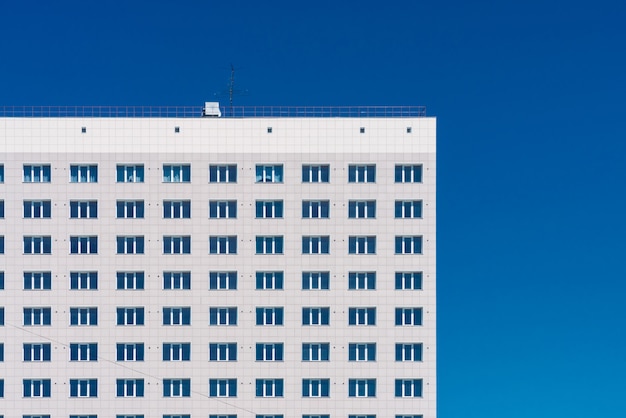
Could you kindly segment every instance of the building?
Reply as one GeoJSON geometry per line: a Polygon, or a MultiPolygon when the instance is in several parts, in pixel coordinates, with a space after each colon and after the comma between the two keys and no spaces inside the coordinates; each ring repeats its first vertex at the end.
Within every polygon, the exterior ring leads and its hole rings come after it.
{"type": "Polygon", "coordinates": [[[436,121],[420,108],[265,108],[221,109],[207,105],[203,118],[201,108],[3,108],[0,113],[0,414],[4,417],[146,417],[257,417],[378,417],[436,418],[436,270],[435,259],[436,121]]]}

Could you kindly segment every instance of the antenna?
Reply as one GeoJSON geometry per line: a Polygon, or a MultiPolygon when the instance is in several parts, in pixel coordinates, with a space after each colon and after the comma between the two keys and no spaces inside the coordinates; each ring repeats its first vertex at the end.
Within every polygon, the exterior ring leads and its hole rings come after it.
{"type": "Polygon", "coordinates": [[[230,69],[230,77],[227,89],[225,89],[218,93],[215,93],[215,96],[219,97],[223,97],[228,96],[229,100],[230,114],[232,117],[234,114],[234,108],[233,104],[235,95],[244,96],[248,94],[248,90],[241,90],[235,88],[235,67],[231,62],[230,69]]]}

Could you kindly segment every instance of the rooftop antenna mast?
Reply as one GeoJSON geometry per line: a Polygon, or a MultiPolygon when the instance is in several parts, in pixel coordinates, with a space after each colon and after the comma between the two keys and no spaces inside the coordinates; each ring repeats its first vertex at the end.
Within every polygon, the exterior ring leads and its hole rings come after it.
{"type": "Polygon", "coordinates": [[[230,65],[230,76],[228,86],[228,88],[214,95],[222,97],[227,95],[229,99],[229,105],[230,115],[233,116],[234,114],[234,95],[247,95],[248,91],[244,90],[236,89],[235,86],[235,68],[233,64],[230,65]]]}

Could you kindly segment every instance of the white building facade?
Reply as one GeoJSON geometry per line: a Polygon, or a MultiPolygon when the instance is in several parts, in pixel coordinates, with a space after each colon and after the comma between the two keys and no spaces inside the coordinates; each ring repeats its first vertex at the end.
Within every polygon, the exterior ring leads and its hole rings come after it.
{"type": "Polygon", "coordinates": [[[392,108],[383,116],[367,109],[340,117],[311,113],[304,117],[269,114],[232,117],[74,117],[19,115],[0,118],[0,416],[8,417],[283,418],[327,417],[340,418],[436,418],[436,119],[413,109],[407,115],[392,108]]]}

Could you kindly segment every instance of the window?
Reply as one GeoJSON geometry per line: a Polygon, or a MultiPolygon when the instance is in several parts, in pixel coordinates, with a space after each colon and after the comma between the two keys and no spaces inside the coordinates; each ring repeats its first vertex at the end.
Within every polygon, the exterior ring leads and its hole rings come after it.
{"type": "Polygon", "coordinates": [[[79,325],[96,326],[98,322],[97,307],[71,307],[70,310],[70,325],[79,325]]]}
{"type": "Polygon", "coordinates": [[[283,183],[283,165],[256,165],[256,183],[283,183]]]}
{"type": "Polygon", "coordinates": [[[237,347],[236,343],[209,343],[209,361],[237,361],[237,347]]]}
{"type": "Polygon", "coordinates": [[[28,183],[30,182],[35,183],[49,183],[51,180],[51,165],[36,165],[24,164],[23,167],[23,182],[28,183]]]}
{"type": "Polygon", "coordinates": [[[395,290],[422,290],[422,282],[423,272],[395,272],[395,290]]]}
{"type": "Polygon", "coordinates": [[[75,183],[93,183],[97,182],[98,178],[98,172],[97,165],[70,165],[70,182],[75,183]]]}
{"type": "Polygon", "coordinates": [[[255,203],[255,210],[256,218],[283,218],[283,200],[265,200],[261,201],[257,200],[255,203]]]}
{"type": "Polygon", "coordinates": [[[116,361],[144,361],[144,343],[116,343],[116,361]]]}
{"type": "Polygon", "coordinates": [[[372,290],[376,289],[376,272],[349,272],[349,279],[348,286],[349,290],[372,290]]]}
{"type": "Polygon", "coordinates": [[[4,236],[0,236],[0,254],[4,254],[4,236]]]}
{"type": "Polygon", "coordinates": [[[349,397],[376,397],[376,379],[349,379],[349,397]]]}
{"type": "Polygon", "coordinates": [[[330,416],[329,414],[325,414],[319,415],[320,414],[315,415],[305,414],[307,415],[303,415],[302,418],[330,418],[330,416]]]}
{"type": "Polygon", "coordinates": [[[24,307],[23,310],[23,322],[24,326],[30,326],[51,325],[51,307],[24,307]]]}
{"type": "Polygon", "coordinates": [[[0,326],[4,326],[4,316],[5,314],[4,307],[0,307],[0,326]]]}
{"type": "Polygon", "coordinates": [[[417,326],[422,325],[422,308],[419,308],[395,308],[395,326],[417,326]]]}
{"type": "Polygon", "coordinates": [[[51,397],[51,379],[23,379],[23,397],[51,397]]]}
{"type": "Polygon", "coordinates": [[[187,290],[191,288],[191,271],[181,271],[179,272],[167,271],[163,273],[163,289],[169,290],[180,289],[185,289],[187,290]]]}
{"type": "Polygon", "coordinates": [[[118,183],[129,183],[133,182],[144,183],[144,166],[139,164],[124,164],[122,165],[117,165],[116,172],[116,178],[118,183]]]}
{"type": "Polygon", "coordinates": [[[237,168],[236,164],[228,164],[224,165],[209,165],[209,182],[214,183],[235,183],[237,180],[237,168]]]}
{"type": "Polygon", "coordinates": [[[23,236],[24,250],[24,254],[51,254],[51,236],[23,236]]]}
{"type": "Polygon", "coordinates": [[[325,183],[329,183],[330,166],[326,164],[316,164],[312,165],[310,164],[306,164],[302,166],[302,182],[307,183],[319,183],[317,182],[325,183]]]}
{"type": "Polygon", "coordinates": [[[403,200],[401,201],[395,201],[395,218],[422,218],[422,200],[403,200]]]}
{"type": "Polygon", "coordinates": [[[376,343],[349,343],[349,361],[376,361],[376,343]]]}
{"type": "Polygon", "coordinates": [[[5,216],[5,209],[4,200],[0,200],[0,219],[3,219],[5,216]]]}
{"type": "Polygon", "coordinates": [[[228,271],[218,272],[214,271],[209,273],[209,290],[233,290],[237,289],[237,271],[228,271]]]}
{"type": "Polygon", "coordinates": [[[139,219],[144,218],[144,200],[120,200],[116,202],[116,216],[118,219],[127,218],[134,218],[139,219]]]}
{"type": "Polygon", "coordinates": [[[256,379],[256,397],[283,397],[283,392],[284,384],[283,379],[256,379]]]}
{"type": "Polygon", "coordinates": [[[118,415],[120,414],[116,415],[116,418],[144,418],[144,416],[143,414],[139,415],[118,415]]]}
{"type": "Polygon", "coordinates": [[[284,274],[282,271],[268,271],[264,272],[256,271],[256,290],[283,290],[284,274]]]}
{"type": "Polygon", "coordinates": [[[144,379],[116,379],[116,397],[144,397],[144,379]]]}
{"type": "Polygon", "coordinates": [[[376,415],[372,414],[368,415],[349,415],[349,417],[347,418],[376,418],[376,415]]]}
{"type": "Polygon", "coordinates": [[[144,307],[119,307],[116,309],[117,325],[144,325],[144,307]]]}
{"type": "Polygon", "coordinates": [[[191,383],[190,379],[163,379],[163,397],[191,397],[191,383]]]}
{"type": "Polygon", "coordinates": [[[395,418],[423,418],[423,415],[396,415],[395,418]]]}
{"type": "Polygon", "coordinates": [[[330,239],[329,236],[302,236],[302,250],[303,254],[328,254],[329,252],[330,239]]]}
{"type": "Polygon", "coordinates": [[[256,307],[256,325],[283,325],[284,309],[283,307],[256,307]]]}
{"type": "Polygon", "coordinates": [[[237,200],[210,200],[209,203],[209,218],[237,218],[237,200]]]}
{"type": "Polygon", "coordinates": [[[4,290],[4,279],[5,279],[4,275],[4,271],[0,271],[0,290],[4,290]]]}
{"type": "Polygon", "coordinates": [[[422,347],[423,347],[422,343],[396,343],[395,348],[395,361],[399,362],[408,361],[422,361],[422,347]]]}
{"type": "Polygon", "coordinates": [[[168,415],[163,415],[163,418],[191,418],[191,415],[187,414],[182,414],[184,415],[178,414],[179,415],[174,415],[166,414],[168,415]]]}
{"type": "Polygon", "coordinates": [[[285,417],[281,414],[270,415],[264,414],[262,415],[258,414],[257,413],[256,418],[282,418],[285,417]]]}
{"type": "Polygon", "coordinates": [[[329,397],[330,385],[330,379],[302,379],[302,397],[329,397]]]}
{"type": "Polygon", "coordinates": [[[395,254],[422,254],[422,236],[395,236],[395,254]]]}
{"type": "Polygon", "coordinates": [[[330,346],[329,343],[302,343],[302,361],[329,361],[330,346]]]}
{"type": "Polygon", "coordinates": [[[4,343],[0,343],[0,362],[4,362],[4,343]]]}
{"type": "Polygon", "coordinates": [[[190,361],[191,349],[191,343],[163,343],[163,350],[162,361],[190,361]]]}
{"type": "Polygon", "coordinates": [[[163,200],[163,217],[167,219],[175,219],[173,218],[182,219],[189,219],[191,216],[191,200],[182,200],[178,201],[168,200],[163,200]]]}
{"type": "Polygon", "coordinates": [[[176,182],[174,183],[183,182],[190,182],[191,169],[190,165],[171,165],[163,164],[163,182],[176,182]]]}
{"type": "Polygon", "coordinates": [[[70,272],[70,290],[98,290],[98,273],[94,271],[90,272],[70,272]]]}
{"type": "Polygon", "coordinates": [[[349,254],[376,254],[376,236],[349,236],[349,254]]]}
{"type": "Polygon", "coordinates": [[[4,165],[2,164],[0,164],[0,183],[4,183],[4,165]]]}
{"type": "Polygon", "coordinates": [[[283,254],[283,236],[256,236],[256,254],[283,254]]]}
{"type": "Polygon", "coordinates": [[[191,307],[163,307],[163,325],[190,325],[191,319],[191,307]]]}
{"type": "MultiPolygon", "coordinates": [[[[231,414],[233,415],[215,415],[211,414],[210,416],[209,414],[209,418],[237,418],[237,415],[231,414]]],[[[258,418],[258,415],[257,416],[258,418]]]]}
{"type": "Polygon", "coordinates": [[[70,415],[70,418],[97,418],[97,415],[70,415]]]}
{"type": "Polygon", "coordinates": [[[256,361],[283,361],[284,343],[256,343],[256,361]]]}
{"type": "Polygon", "coordinates": [[[145,274],[141,271],[134,271],[132,272],[117,272],[116,274],[117,290],[140,290],[144,289],[144,278],[145,274]]]}
{"type": "Polygon", "coordinates": [[[364,201],[350,200],[348,207],[348,218],[376,218],[376,200],[362,200],[364,201]]]}
{"type": "Polygon", "coordinates": [[[237,397],[237,379],[209,379],[209,397],[237,397]]]}
{"type": "Polygon", "coordinates": [[[163,250],[164,254],[190,254],[191,250],[191,236],[163,236],[163,250]]]}
{"type": "Polygon", "coordinates": [[[348,170],[348,179],[349,183],[372,183],[376,181],[376,166],[373,164],[361,164],[359,165],[349,165],[348,170]]]}
{"type": "Polygon", "coordinates": [[[50,415],[22,415],[22,418],[50,418],[50,415]]]}
{"type": "Polygon", "coordinates": [[[51,272],[23,272],[24,284],[24,290],[51,290],[51,272]]]}
{"type": "Polygon", "coordinates": [[[144,254],[144,236],[117,236],[116,240],[117,254],[144,254]]]}
{"type": "Polygon", "coordinates": [[[98,236],[70,236],[70,254],[97,254],[98,248],[98,236]]]}
{"type": "Polygon", "coordinates": [[[395,379],[395,397],[422,397],[422,391],[423,383],[422,379],[395,379]]]}
{"type": "Polygon", "coordinates": [[[326,200],[302,200],[302,218],[329,218],[330,201],[326,200]]]}
{"type": "Polygon", "coordinates": [[[97,361],[98,355],[98,347],[97,343],[70,343],[70,361],[97,361]]]}
{"type": "Polygon", "coordinates": [[[330,307],[302,307],[302,325],[329,325],[330,307]]]}
{"type": "Polygon", "coordinates": [[[349,307],[349,325],[364,325],[371,326],[376,325],[376,307],[349,307]]]}
{"type": "Polygon", "coordinates": [[[98,218],[98,208],[97,201],[70,201],[70,218],[98,218]]]}
{"type": "Polygon", "coordinates": [[[51,218],[51,201],[47,200],[43,201],[25,200],[23,202],[23,218],[51,218]]]}
{"type": "Polygon", "coordinates": [[[209,325],[237,325],[237,307],[209,307],[209,325]]]}
{"type": "Polygon", "coordinates": [[[302,272],[302,290],[329,290],[330,273],[326,271],[314,272],[308,271],[310,272],[302,272]]]}
{"type": "Polygon", "coordinates": [[[51,343],[23,343],[23,361],[28,362],[47,362],[51,361],[51,343]]]}
{"type": "Polygon", "coordinates": [[[237,254],[237,236],[209,236],[209,254],[237,254]]]}
{"type": "Polygon", "coordinates": [[[395,165],[395,183],[417,183],[422,182],[422,165],[416,164],[410,165],[395,165]]]}
{"type": "Polygon", "coordinates": [[[70,379],[70,397],[97,397],[97,391],[98,387],[97,383],[97,379],[70,379]]]}

